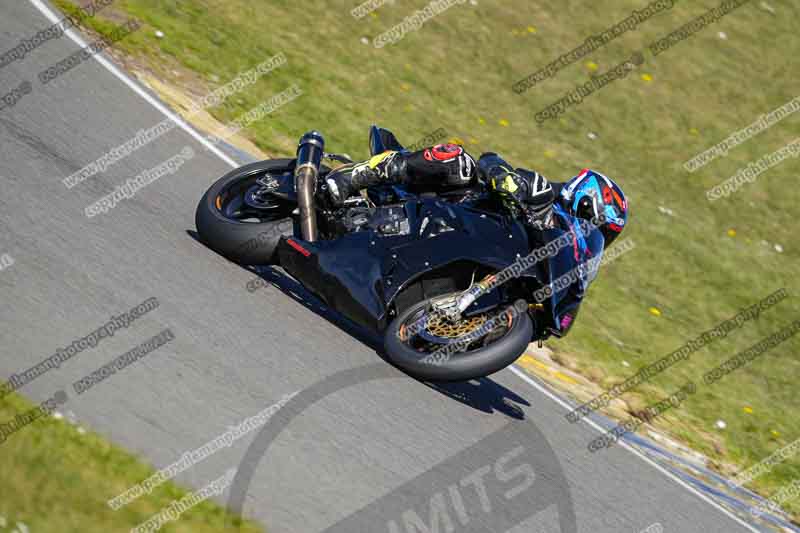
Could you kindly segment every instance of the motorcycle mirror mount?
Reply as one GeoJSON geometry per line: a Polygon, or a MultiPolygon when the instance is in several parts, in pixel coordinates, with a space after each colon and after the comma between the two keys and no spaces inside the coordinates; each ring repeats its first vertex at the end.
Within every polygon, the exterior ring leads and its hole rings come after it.
{"type": "Polygon", "coordinates": [[[325,153],[323,158],[327,159],[347,164],[353,163],[353,161],[349,154],[345,154],[325,153]]]}

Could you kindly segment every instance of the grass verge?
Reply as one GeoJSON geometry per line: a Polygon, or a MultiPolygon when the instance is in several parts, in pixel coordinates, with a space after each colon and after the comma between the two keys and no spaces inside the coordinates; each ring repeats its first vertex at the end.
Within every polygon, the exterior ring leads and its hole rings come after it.
{"type": "MultiPolygon", "coordinates": [[[[4,518],[10,532],[20,521],[33,533],[94,533],[127,532],[191,492],[168,482],[119,510],[113,511],[105,502],[152,475],[153,469],[96,434],[83,430],[67,421],[49,416],[40,419],[14,433],[0,447],[0,470],[3,478],[0,501],[0,517],[4,518]]],[[[160,531],[178,533],[210,533],[224,530],[225,514],[221,507],[210,501],[205,501],[184,513],[179,521],[167,524],[160,531]]],[[[35,406],[14,392],[0,400],[0,422],[9,420],[35,406]]],[[[252,523],[243,522],[241,532],[254,533],[264,531],[252,523]]]]}

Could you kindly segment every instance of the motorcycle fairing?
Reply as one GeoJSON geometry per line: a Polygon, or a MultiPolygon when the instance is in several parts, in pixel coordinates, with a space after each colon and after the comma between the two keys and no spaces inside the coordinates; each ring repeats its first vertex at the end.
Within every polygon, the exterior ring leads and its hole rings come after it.
{"type": "Polygon", "coordinates": [[[527,232],[519,222],[491,213],[478,210],[465,205],[449,203],[433,198],[405,202],[404,208],[408,221],[409,232],[403,235],[384,235],[372,229],[348,233],[335,240],[307,242],[295,237],[291,238],[310,253],[307,257],[283,239],[277,249],[283,268],[328,304],[355,322],[377,332],[384,331],[389,319],[388,311],[394,299],[402,289],[426,273],[460,261],[467,261],[497,270],[505,268],[530,250],[527,232]]]}
{"type": "Polygon", "coordinates": [[[552,333],[558,336],[563,336],[573,324],[581,302],[585,296],[589,286],[596,276],[604,249],[604,239],[601,232],[596,228],[586,233],[581,228],[587,225],[586,221],[570,215],[556,203],[554,207],[555,215],[558,220],[557,227],[546,231],[544,238],[548,241],[557,239],[567,233],[571,234],[573,246],[562,247],[554,257],[549,258],[546,278],[553,290],[548,306],[552,315],[552,333]],[[558,279],[571,273],[576,273],[576,281],[565,288],[558,290],[554,283],[558,279]]]}

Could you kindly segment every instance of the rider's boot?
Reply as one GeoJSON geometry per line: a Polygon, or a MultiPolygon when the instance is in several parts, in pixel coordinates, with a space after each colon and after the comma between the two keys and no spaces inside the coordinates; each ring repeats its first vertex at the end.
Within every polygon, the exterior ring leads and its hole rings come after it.
{"type": "Polygon", "coordinates": [[[330,173],[326,179],[329,195],[334,205],[341,206],[348,197],[371,185],[382,183],[403,183],[406,178],[406,163],[405,154],[394,151],[387,151],[373,157],[366,161],[341,167],[330,173]]]}

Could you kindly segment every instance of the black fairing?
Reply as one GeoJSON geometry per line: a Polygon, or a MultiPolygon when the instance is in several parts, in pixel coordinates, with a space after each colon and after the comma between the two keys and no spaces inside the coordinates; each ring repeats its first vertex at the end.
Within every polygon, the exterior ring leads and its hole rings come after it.
{"type": "Polygon", "coordinates": [[[589,286],[595,277],[604,251],[605,243],[602,233],[597,229],[586,232],[581,229],[587,227],[586,222],[571,216],[557,205],[555,211],[558,222],[557,229],[547,230],[541,237],[544,242],[557,240],[564,233],[570,233],[574,240],[574,245],[563,248],[554,256],[548,259],[548,266],[544,280],[552,285],[559,277],[577,278],[575,282],[562,290],[555,289],[548,302],[550,318],[550,332],[559,337],[564,336],[574,323],[581,303],[585,296],[589,286]]]}
{"type": "Polygon", "coordinates": [[[386,235],[372,229],[346,234],[335,240],[325,240],[311,243],[292,237],[294,245],[285,239],[279,245],[280,264],[290,274],[329,305],[355,322],[377,332],[383,331],[389,322],[388,310],[399,291],[425,274],[457,262],[466,261],[495,270],[502,269],[531,250],[527,233],[520,223],[499,215],[474,209],[462,204],[453,204],[433,198],[408,201],[404,205],[408,225],[405,234],[386,235]]]}

